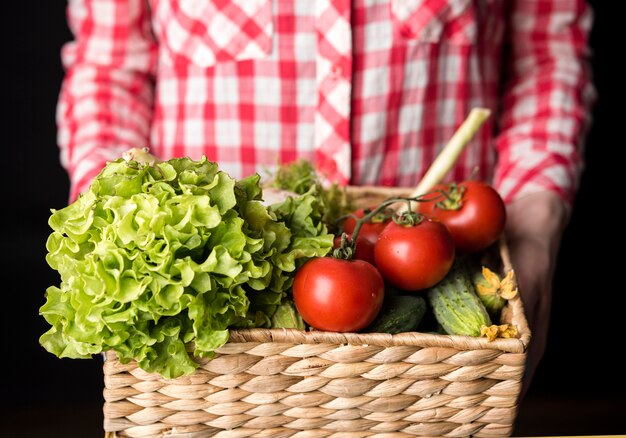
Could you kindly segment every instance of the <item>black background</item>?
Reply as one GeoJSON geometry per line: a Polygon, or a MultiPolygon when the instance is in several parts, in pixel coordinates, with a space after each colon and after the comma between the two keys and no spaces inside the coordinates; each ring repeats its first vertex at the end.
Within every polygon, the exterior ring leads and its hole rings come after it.
{"type": "MultiPolygon", "coordinates": [[[[69,187],[67,176],[59,163],[55,126],[55,106],[63,73],[59,55],[61,45],[71,37],[65,22],[65,0],[25,1],[5,2],[1,25],[3,46],[0,143],[5,157],[0,163],[3,195],[0,199],[2,276],[0,287],[1,328],[3,373],[0,379],[2,402],[0,430],[8,431],[8,436],[80,436],[102,436],[102,373],[100,360],[59,360],[39,346],[38,338],[49,327],[38,314],[47,287],[59,282],[57,275],[45,262],[45,241],[50,232],[47,223],[50,209],[66,206],[69,187]]],[[[555,280],[553,315],[547,353],[526,399],[521,404],[517,435],[573,435],[626,433],[626,364],[622,358],[626,350],[626,309],[623,298],[626,291],[624,283],[623,218],[618,212],[624,200],[622,183],[625,121],[623,112],[624,74],[617,66],[624,54],[621,17],[609,8],[610,2],[591,1],[596,17],[592,39],[594,76],[600,97],[594,111],[594,122],[586,152],[587,165],[571,221],[565,233],[555,280]]]]}

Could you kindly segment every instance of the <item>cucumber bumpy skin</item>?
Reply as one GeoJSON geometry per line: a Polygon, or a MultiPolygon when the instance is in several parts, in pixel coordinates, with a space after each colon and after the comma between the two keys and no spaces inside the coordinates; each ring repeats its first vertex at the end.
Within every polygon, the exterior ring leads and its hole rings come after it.
{"type": "Polygon", "coordinates": [[[445,278],[428,290],[427,296],[436,319],[443,328],[447,334],[456,335],[480,336],[482,326],[491,326],[491,320],[485,307],[477,295],[469,273],[461,263],[456,262],[445,278]]]}

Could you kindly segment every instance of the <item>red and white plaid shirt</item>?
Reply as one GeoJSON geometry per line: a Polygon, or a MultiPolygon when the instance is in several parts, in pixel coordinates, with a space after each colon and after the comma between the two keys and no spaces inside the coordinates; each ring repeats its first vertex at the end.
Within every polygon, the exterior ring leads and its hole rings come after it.
{"type": "Polygon", "coordinates": [[[176,156],[207,157],[233,176],[242,177],[300,157],[311,159],[325,176],[340,183],[414,186],[473,106],[491,108],[496,115],[465,150],[449,178],[459,180],[470,176],[477,166],[480,179],[492,180],[507,201],[538,190],[551,190],[571,202],[582,166],[581,149],[593,91],[586,66],[588,32],[591,26],[591,12],[583,0],[69,0],[69,23],[77,39],[65,45],[62,56],[67,72],[59,102],[58,117],[61,160],[71,176],[73,200],[109,160],[118,159],[128,148],[149,146],[152,153],[164,159],[176,156]]]}

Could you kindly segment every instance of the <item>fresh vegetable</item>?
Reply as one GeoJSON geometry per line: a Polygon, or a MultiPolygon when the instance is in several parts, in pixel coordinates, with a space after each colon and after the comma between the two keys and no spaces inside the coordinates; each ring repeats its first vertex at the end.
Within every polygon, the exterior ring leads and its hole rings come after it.
{"type": "Polygon", "coordinates": [[[290,299],[285,301],[277,307],[271,318],[271,328],[292,328],[302,330],[306,330],[306,324],[295,308],[293,301],[290,299]]]}
{"type": "Polygon", "coordinates": [[[519,333],[517,326],[512,324],[508,324],[496,325],[494,324],[490,326],[483,326],[481,329],[481,336],[487,338],[490,342],[498,338],[514,338],[518,337],[519,333]]]}
{"type": "Polygon", "coordinates": [[[446,225],[452,235],[457,250],[461,253],[474,253],[484,250],[498,239],[503,231],[506,219],[506,212],[504,202],[496,190],[488,184],[477,181],[466,181],[458,184],[454,183],[435,186],[432,194],[424,199],[431,201],[418,203],[418,210],[428,216],[436,218],[446,225]]]}
{"type": "Polygon", "coordinates": [[[454,260],[455,252],[453,241],[446,227],[439,222],[417,215],[419,219],[406,225],[393,222],[389,223],[381,233],[374,247],[374,253],[376,265],[385,280],[398,288],[409,291],[414,291],[428,288],[441,280],[448,272],[454,260]]]}
{"type": "Polygon", "coordinates": [[[318,195],[324,222],[330,227],[334,226],[335,222],[342,216],[353,210],[353,208],[345,190],[335,183],[324,186],[320,177],[312,163],[304,159],[300,159],[288,163],[284,163],[278,166],[270,179],[264,184],[264,188],[278,189],[291,192],[302,195],[310,192],[313,188],[318,195]]]}
{"type": "Polygon", "coordinates": [[[371,264],[362,260],[348,260],[331,257],[322,257],[309,260],[296,273],[293,288],[293,296],[296,308],[306,323],[319,330],[338,332],[355,332],[364,328],[372,322],[382,307],[384,296],[384,282],[378,270],[371,264]]]}
{"type": "MultiPolygon", "coordinates": [[[[388,209],[380,209],[380,211],[375,214],[368,220],[362,223],[358,236],[368,240],[373,244],[375,244],[380,234],[391,221],[391,217],[393,212],[388,209]]],[[[357,220],[363,219],[367,215],[378,209],[376,205],[369,208],[362,208],[355,211],[351,215],[347,216],[343,224],[343,232],[350,234],[354,233],[357,224],[357,220]]]]}
{"type": "MultiPolygon", "coordinates": [[[[141,163],[132,159],[109,162],[86,192],[66,208],[52,211],[49,223],[53,231],[47,242],[47,263],[61,275],[61,285],[49,287],[40,313],[52,327],[39,339],[44,348],[59,357],[86,358],[106,350],[114,350],[124,364],[135,358],[141,368],[170,378],[193,372],[198,365],[186,351],[186,344],[194,344],[193,356],[208,357],[228,340],[229,328],[271,326],[274,314],[286,301],[297,268],[310,258],[323,256],[331,250],[333,237],[323,223],[317,193],[313,190],[268,207],[261,204],[262,192],[257,175],[236,181],[204,158],[198,161],[183,158],[162,162],[141,163]]],[[[276,314],[276,321],[285,319],[276,314]]]]}
{"type": "Polygon", "coordinates": [[[424,316],[427,308],[426,301],[421,296],[415,295],[386,295],[382,308],[375,320],[364,330],[369,333],[385,333],[394,334],[415,331],[418,327],[424,316]]]}
{"type": "Polygon", "coordinates": [[[457,261],[444,279],[429,289],[427,293],[428,299],[438,322],[448,334],[475,336],[480,336],[482,327],[487,327],[491,325],[491,321],[487,311],[475,291],[468,272],[463,263],[457,261]]]}
{"type": "Polygon", "coordinates": [[[340,248],[342,243],[342,239],[346,239],[345,245],[351,246],[351,253],[349,258],[363,260],[375,265],[374,252],[374,244],[369,240],[361,236],[362,235],[357,236],[356,242],[352,242],[352,236],[345,234],[335,236],[333,245],[334,249],[340,248]]]}
{"type": "Polygon", "coordinates": [[[472,280],[477,294],[485,306],[492,318],[498,320],[502,309],[508,300],[514,298],[518,293],[514,280],[513,271],[509,271],[504,278],[500,278],[500,276],[483,265],[482,270],[476,270],[472,272],[472,280]]]}

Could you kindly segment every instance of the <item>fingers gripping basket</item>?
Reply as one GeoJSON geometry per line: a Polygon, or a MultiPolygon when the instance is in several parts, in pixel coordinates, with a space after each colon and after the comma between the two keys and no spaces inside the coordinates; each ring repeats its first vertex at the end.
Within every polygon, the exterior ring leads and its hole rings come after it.
{"type": "MultiPolygon", "coordinates": [[[[255,329],[232,331],[229,342],[218,350],[215,359],[200,361],[200,366],[192,375],[170,380],[142,371],[134,361],[123,366],[112,351],[107,353],[104,365],[104,428],[108,437],[312,437],[507,436],[512,433],[530,336],[520,298],[508,302],[502,321],[517,325],[521,336],[517,339],[500,339],[490,342],[485,338],[418,333],[384,334],[333,333],[313,331],[255,329]]],[[[401,195],[402,191],[372,188],[350,190],[362,206],[390,195],[401,195]]],[[[498,248],[504,273],[512,269],[505,244],[501,243],[498,248]]]]}

